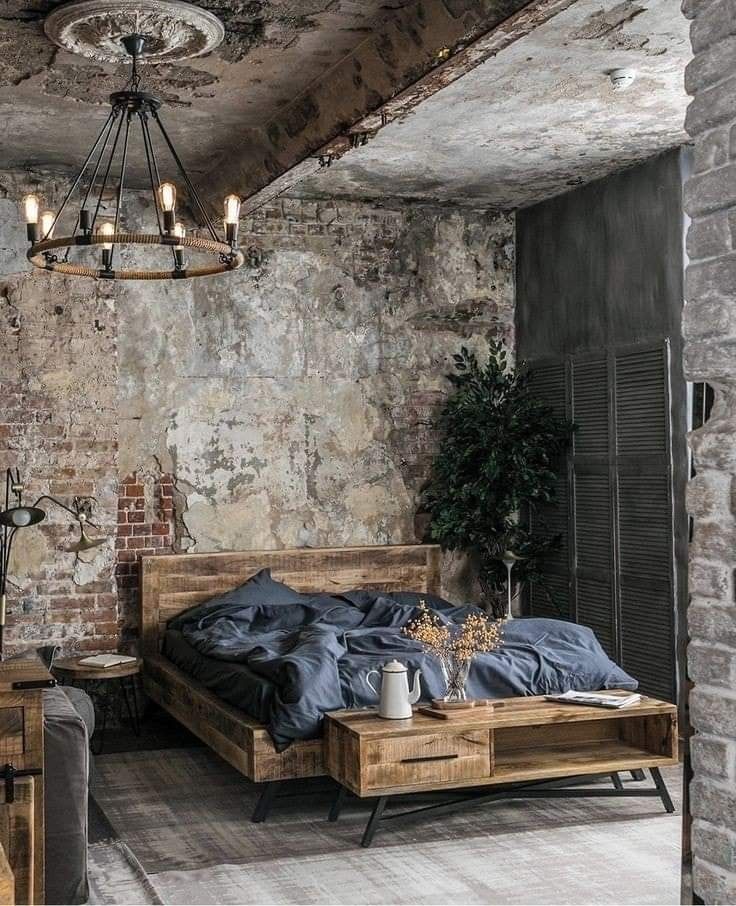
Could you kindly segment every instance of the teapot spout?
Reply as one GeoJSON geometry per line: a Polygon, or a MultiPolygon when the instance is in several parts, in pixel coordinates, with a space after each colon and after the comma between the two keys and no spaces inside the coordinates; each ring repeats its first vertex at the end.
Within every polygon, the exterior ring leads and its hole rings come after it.
{"type": "Polygon", "coordinates": [[[418,702],[421,694],[421,685],[420,681],[421,673],[421,669],[417,669],[414,677],[413,688],[409,696],[409,703],[413,705],[418,702]]]}

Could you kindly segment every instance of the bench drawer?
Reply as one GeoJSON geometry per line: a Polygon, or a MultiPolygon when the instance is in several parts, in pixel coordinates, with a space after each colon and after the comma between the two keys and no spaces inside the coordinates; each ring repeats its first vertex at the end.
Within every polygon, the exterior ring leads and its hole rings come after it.
{"type": "Polygon", "coordinates": [[[488,729],[455,733],[443,733],[384,738],[365,742],[362,754],[361,786],[366,790],[378,790],[393,787],[432,785],[467,780],[486,778],[491,774],[491,745],[488,729]]]}

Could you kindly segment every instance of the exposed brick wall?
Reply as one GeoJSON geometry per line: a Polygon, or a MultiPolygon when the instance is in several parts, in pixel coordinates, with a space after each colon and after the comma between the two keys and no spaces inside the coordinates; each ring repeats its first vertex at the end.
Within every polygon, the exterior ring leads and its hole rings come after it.
{"type": "Polygon", "coordinates": [[[688,507],[696,522],[691,552],[688,665],[694,688],[690,696],[690,712],[695,735],[692,741],[694,779],[691,785],[692,809],[693,887],[705,903],[736,903],[736,609],[734,578],[736,543],[736,276],[736,0],[685,0],[682,11],[692,20],[691,41],[695,55],[686,72],[686,88],[692,96],[686,126],[695,143],[694,172],[685,187],[685,207],[692,220],[686,243],[690,261],[687,272],[684,322],[686,378],[693,381],[707,381],[714,387],[716,399],[711,420],[691,437],[697,473],[689,488],[688,507]]]}
{"type": "Polygon", "coordinates": [[[115,574],[117,582],[121,627],[124,635],[128,635],[137,627],[138,619],[141,557],[173,552],[175,535],[174,516],[174,481],[171,475],[165,474],[155,477],[134,473],[121,479],[118,501],[116,538],[115,542],[116,554],[115,574]]]}

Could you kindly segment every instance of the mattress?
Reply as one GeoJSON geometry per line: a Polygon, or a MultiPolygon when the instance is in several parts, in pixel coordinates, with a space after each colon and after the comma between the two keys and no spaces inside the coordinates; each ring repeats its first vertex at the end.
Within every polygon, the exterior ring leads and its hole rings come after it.
{"type": "Polygon", "coordinates": [[[262,723],[268,723],[270,719],[271,706],[276,688],[270,680],[255,673],[243,664],[220,660],[206,656],[190,645],[178,630],[168,629],[164,635],[163,654],[182,671],[224,701],[242,710],[249,716],[262,723]]]}

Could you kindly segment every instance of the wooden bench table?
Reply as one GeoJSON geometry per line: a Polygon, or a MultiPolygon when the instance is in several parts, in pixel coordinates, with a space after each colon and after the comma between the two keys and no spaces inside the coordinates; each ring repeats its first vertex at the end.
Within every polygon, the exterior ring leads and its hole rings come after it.
{"type": "Polygon", "coordinates": [[[659,768],[678,763],[677,711],[675,705],[644,697],[638,704],[619,710],[547,702],[542,696],[497,700],[493,711],[443,720],[416,712],[410,720],[384,720],[373,711],[341,711],[328,714],[325,723],[327,772],[341,785],[329,818],[337,821],[346,792],[376,800],[361,845],[369,847],[380,821],[417,814],[435,814],[468,805],[510,798],[574,798],[608,796],[658,796],[669,813],[674,809],[659,768]],[[456,789],[464,792],[455,800],[384,815],[389,798],[401,795],[456,789]],[[560,780],[608,774],[613,780],[613,788],[560,786],[560,780]],[[618,773],[629,770],[640,778],[644,769],[649,770],[655,786],[625,789],[618,773]]]}

